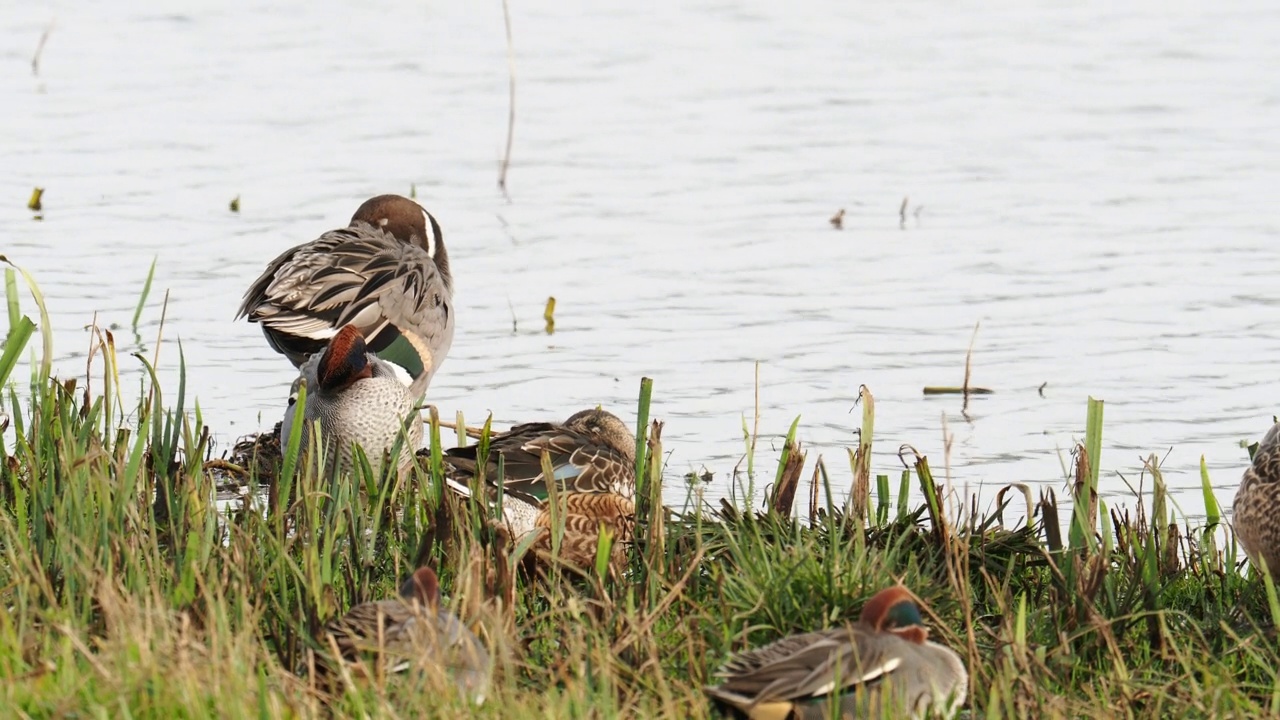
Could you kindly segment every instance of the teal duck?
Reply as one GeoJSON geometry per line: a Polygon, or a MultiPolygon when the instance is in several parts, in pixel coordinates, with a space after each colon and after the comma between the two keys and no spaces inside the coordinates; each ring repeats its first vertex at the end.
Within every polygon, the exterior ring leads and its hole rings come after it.
{"type": "MultiPolygon", "coordinates": [[[[366,655],[373,655],[388,674],[404,672],[414,668],[444,671],[464,694],[477,704],[482,703],[489,685],[491,666],[490,655],[477,637],[452,613],[441,607],[438,579],[431,567],[421,567],[400,588],[400,598],[363,603],[353,606],[345,616],[329,623],[325,628],[326,644],[337,651],[336,656],[358,675],[369,675],[361,660],[366,655]]],[[[332,669],[322,663],[320,669],[327,673],[332,669]]]]}
{"type": "Polygon", "coordinates": [[[831,717],[834,705],[842,718],[925,717],[934,712],[950,718],[966,698],[968,676],[961,658],[952,650],[929,640],[913,595],[903,586],[885,588],[867,601],[858,623],[790,636],[733,657],[717,674],[722,683],[703,689],[714,700],[751,720],[781,720],[788,718],[823,720],[831,717]]]}
{"type": "Polygon", "coordinates": [[[1233,503],[1232,525],[1237,539],[1253,563],[1259,565],[1264,562],[1273,575],[1280,574],[1280,423],[1276,423],[1258,445],[1250,466],[1244,473],[1233,503]]]}
{"type": "Polygon", "coordinates": [[[422,375],[406,388],[390,365],[369,352],[359,331],[353,324],[342,328],[322,351],[305,362],[295,383],[280,431],[282,447],[288,443],[296,414],[295,404],[299,387],[305,382],[307,392],[303,417],[302,449],[305,454],[310,438],[309,427],[318,423],[325,446],[328,470],[340,473],[351,472],[354,446],[359,444],[377,472],[384,457],[404,434],[396,464],[402,470],[410,466],[423,434],[423,422],[417,409],[417,397],[428,376],[422,375]]]}
{"type": "Polygon", "coordinates": [[[296,367],[321,350],[346,325],[356,325],[373,354],[401,369],[404,384],[425,374],[428,385],[452,346],[455,318],[452,296],[452,276],[440,226],[434,217],[412,199],[394,195],[381,195],[368,200],[355,211],[349,227],[328,231],[315,240],[289,249],[274,259],[248,289],[236,317],[259,324],[272,348],[287,357],[296,367]]]}

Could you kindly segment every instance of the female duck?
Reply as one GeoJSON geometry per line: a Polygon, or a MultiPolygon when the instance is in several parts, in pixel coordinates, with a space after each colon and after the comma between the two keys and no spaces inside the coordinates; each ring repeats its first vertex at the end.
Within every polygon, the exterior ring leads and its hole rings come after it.
{"type": "Polygon", "coordinates": [[[490,656],[478,638],[452,613],[440,607],[440,593],[437,575],[428,567],[421,567],[402,585],[398,599],[362,603],[353,607],[343,618],[330,622],[326,627],[326,642],[344,662],[357,664],[363,654],[372,654],[382,663],[385,673],[398,673],[414,668],[442,670],[450,676],[459,689],[475,703],[482,703],[489,683],[490,656]]]}
{"type": "Polygon", "coordinates": [[[950,717],[966,698],[968,675],[960,657],[952,650],[927,640],[927,632],[911,593],[905,587],[896,586],[878,592],[865,606],[857,624],[791,636],[736,656],[717,673],[723,683],[704,689],[710,697],[753,720],[820,719],[832,717],[832,705],[838,705],[840,717],[924,717],[931,711],[950,717]]]}
{"type": "Polygon", "coordinates": [[[272,348],[286,356],[297,368],[311,355],[319,352],[345,324],[356,325],[371,351],[402,370],[404,383],[426,374],[428,384],[450,349],[454,331],[451,273],[440,226],[430,214],[414,201],[394,194],[371,198],[356,210],[349,227],[326,232],[317,239],[287,250],[273,261],[247,291],[237,316],[259,324],[272,348]]]}
{"type": "Polygon", "coordinates": [[[388,364],[369,352],[359,330],[353,325],[347,325],[336,334],[321,353],[313,355],[302,367],[281,426],[281,444],[287,446],[296,414],[295,404],[299,385],[305,381],[307,392],[303,417],[302,450],[306,450],[310,434],[308,426],[318,423],[325,444],[328,469],[340,473],[351,472],[354,445],[360,446],[377,472],[384,457],[404,435],[397,458],[397,469],[404,469],[412,463],[423,433],[422,418],[416,410],[417,400],[427,380],[427,374],[421,375],[407,388],[388,364]]]}
{"type": "Polygon", "coordinates": [[[1276,423],[1257,446],[1250,468],[1245,471],[1234,499],[1232,523],[1237,539],[1254,564],[1259,565],[1264,562],[1274,577],[1280,576],[1280,423],[1276,423]]]}
{"type": "MultiPolygon", "coordinates": [[[[548,484],[543,472],[542,457],[546,452],[553,472],[552,478],[564,524],[564,549],[582,548],[582,558],[565,557],[576,565],[591,565],[586,559],[594,557],[599,526],[607,526],[617,541],[629,540],[635,512],[635,438],[625,424],[613,414],[598,408],[577,412],[562,423],[524,423],[491,438],[483,472],[489,500],[498,495],[498,459],[502,458],[503,517],[516,540],[540,528],[551,530],[548,484]]],[[[444,456],[449,487],[469,498],[471,485],[480,465],[477,445],[448,449],[444,456]]]]}

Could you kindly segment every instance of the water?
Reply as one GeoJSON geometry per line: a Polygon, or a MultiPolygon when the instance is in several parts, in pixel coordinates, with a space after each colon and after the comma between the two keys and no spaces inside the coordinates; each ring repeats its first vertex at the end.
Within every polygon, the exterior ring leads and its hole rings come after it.
{"type": "Polygon", "coordinates": [[[494,185],[506,134],[508,73],[501,4],[376,0],[362,4],[261,2],[235,7],[196,0],[180,12],[141,11],[107,3],[13,4],[0,20],[0,247],[41,281],[57,328],[58,373],[83,374],[93,315],[130,345],[128,323],[153,256],[157,280],[139,334],[152,353],[165,289],[170,291],[161,366],[172,384],[180,337],[194,395],[223,446],[278,419],[293,371],[250,324],[230,321],[245,288],[277,252],[343,224],[366,196],[416,190],[442,224],[456,274],[457,340],[429,395],[445,414],[508,423],[558,417],[600,402],[631,420],[640,376],[655,378],[654,416],[665,419],[670,501],[679,503],[686,471],[714,470],[708,496],[722,495],[743,452],[742,417],[752,420],[756,361],[760,362],[760,466],[769,479],[781,436],[798,413],[810,463],[821,452],[844,488],[860,383],[877,396],[876,471],[897,475],[899,444],[912,443],[942,472],[945,413],[952,479],[989,500],[1008,481],[1062,485],[1060,454],[1082,436],[1088,395],[1107,400],[1102,494],[1127,497],[1147,453],[1167,454],[1165,475],[1184,511],[1202,513],[1198,467],[1203,454],[1221,498],[1228,501],[1247,458],[1238,441],[1262,436],[1278,408],[1270,359],[1280,353],[1280,222],[1273,196],[1280,182],[1279,6],[1255,1],[1194,8],[1066,3],[994,8],[982,3],[804,4],[702,2],[653,11],[628,3],[512,2],[518,114],[507,203],[494,185]],[[966,422],[958,398],[922,398],[921,387],[961,383],[965,351],[978,321],[972,381],[998,392],[973,402],[966,422]],[[36,184],[47,188],[43,221],[34,222],[22,203],[36,184]],[[555,335],[544,333],[540,314],[547,295],[558,298],[555,335]],[[56,19],[36,78],[29,66],[39,36],[56,19]],[[843,232],[826,222],[839,207],[847,209],[843,232]]]}

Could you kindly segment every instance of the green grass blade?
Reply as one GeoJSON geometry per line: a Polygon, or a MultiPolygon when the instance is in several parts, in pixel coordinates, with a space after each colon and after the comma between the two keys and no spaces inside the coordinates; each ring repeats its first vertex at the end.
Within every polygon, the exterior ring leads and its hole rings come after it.
{"type": "Polygon", "coordinates": [[[134,312],[131,325],[132,329],[136,333],[138,328],[139,320],[152,287],[158,256],[154,256],[152,262],[134,312]]]}
{"type": "Polygon", "coordinates": [[[1221,520],[1221,508],[1213,490],[1204,455],[1200,459],[1200,478],[1205,507],[1207,528],[1217,527],[1221,520]]]}
{"type": "Polygon", "coordinates": [[[15,272],[12,268],[5,268],[5,290],[10,332],[17,324],[21,316],[20,309],[20,305],[15,272]]]}
{"type": "Polygon", "coordinates": [[[33,276],[23,268],[13,263],[5,255],[0,255],[0,261],[8,264],[21,273],[26,282],[36,304],[40,319],[39,325],[42,337],[42,355],[39,367],[39,373],[36,379],[38,384],[42,384],[50,376],[53,356],[53,328],[43,295],[33,276]]]}
{"type": "Polygon", "coordinates": [[[35,329],[34,323],[28,318],[24,316],[16,323],[10,326],[10,331],[3,347],[3,355],[0,355],[0,388],[5,386],[12,371],[19,359],[35,329]]]}

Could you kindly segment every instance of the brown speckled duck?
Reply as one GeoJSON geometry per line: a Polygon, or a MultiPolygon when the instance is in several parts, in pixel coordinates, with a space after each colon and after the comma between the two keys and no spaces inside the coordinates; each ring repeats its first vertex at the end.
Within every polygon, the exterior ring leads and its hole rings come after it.
{"type": "Polygon", "coordinates": [[[1276,423],[1258,445],[1250,466],[1244,473],[1234,499],[1232,523],[1238,541],[1254,564],[1265,562],[1273,577],[1280,576],[1280,423],[1276,423]]]}
{"type": "MultiPolygon", "coordinates": [[[[561,552],[562,558],[580,567],[590,567],[594,562],[600,526],[610,529],[617,551],[631,538],[635,509],[635,438],[621,419],[599,408],[577,412],[562,423],[526,423],[491,437],[484,473],[490,501],[497,497],[498,457],[503,458],[503,516],[515,541],[531,532],[546,530],[534,549],[548,550],[552,516],[548,502],[549,492],[541,461],[543,451],[548,454],[564,523],[561,552]]],[[[449,486],[468,498],[478,466],[478,445],[447,449],[444,456],[449,486]]]]}
{"type": "MultiPolygon", "coordinates": [[[[357,604],[343,617],[329,623],[325,628],[326,642],[346,664],[350,662],[358,675],[368,675],[367,669],[359,663],[363,655],[373,655],[387,673],[403,672],[414,668],[443,670],[473,702],[482,703],[489,684],[491,666],[490,655],[476,636],[452,613],[440,607],[439,581],[433,570],[422,566],[401,586],[399,598],[357,604]]],[[[322,672],[330,669],[322,664],[322,672]]]]}
{"type": "Polygon", "coordinates": [[[407,374],[400,377],[405,384],[426,374],[426,386],[447,355],[453,339],[455,321],[452,300],[452,277],[440,226],[434,217],[412,199],[394,195],[381,195],[368,200],[355,211],[349,227],[328,231],[315,240],[292,248],[275,258],[249,288],[237,315],[259,324],[272,348],[286,356],[297,367],[320,350],[346,325],[356,325],[372,353],[407,374]]]}
{"type": "Polygon", "coordinates": [[[706,695],[751,720],[823,720],[832,717],[832,705],[838,705],[840,717],[865,718],[900,717],[922,718],[933,712],[950,718],[966,698],[968,676],[962,660],[953,650],[929,641],[914,596],[905,587],[896,586],[880,591],[867,602],[856,624],[785,637],[770,644],[735,656],[717,674],[722,684],[705,688],[706,695]]]}

